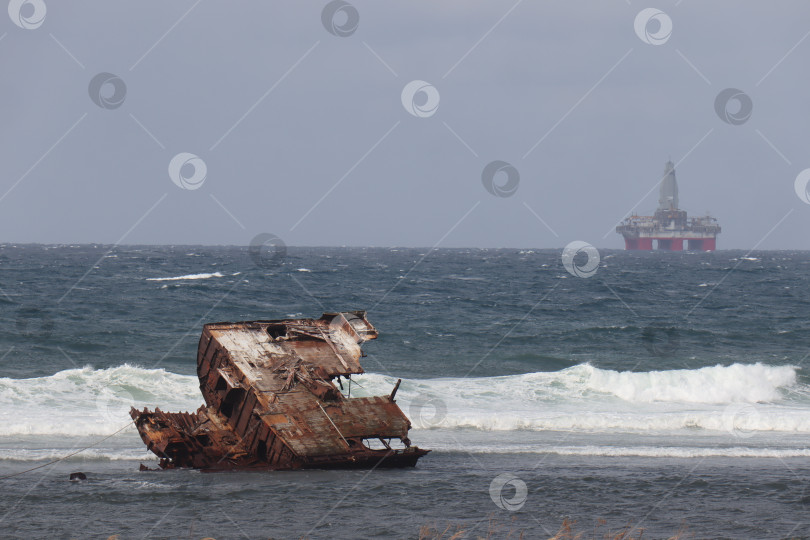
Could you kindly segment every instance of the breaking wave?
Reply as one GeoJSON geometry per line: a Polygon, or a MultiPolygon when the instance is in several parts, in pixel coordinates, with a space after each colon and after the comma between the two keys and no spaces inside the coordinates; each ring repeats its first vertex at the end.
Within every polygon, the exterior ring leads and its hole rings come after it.
{"type": "Polygon", "coordinates": [[[165,277],[151,278],[146,278],[146,281],[170,281],[189,280],[193,280],[208,279],[216,277],[224,277],[223,273],[217,272],[212,273],[205,273],[191,274],[180,276],[165,277]]]}
{"type": "MultiPolygon", "coordinates": [[[[555,402],[569,400],[583,401],[592,398],[614,397],[623,402],[649,404],[660,402],[702,404],[756,403],[780,401],[788,394],[807,389],[797,384],[797,368],[793,366],[771,366],[758,363],[707,367],[697,369],[642,372],[622,372],[596,368],[586,363],[554,372],[541,372],[518,375],[482,378],[411,379],[405,386],[423,392],[449,396],[466,401],[488,401],[493,399],[526,402],[555,402]]],[[[363,377],[381,392],[394,378],[372,374],[363,377]]]]}
{"type": "Polygon", "coordinates": [[[62,460],[68,462],[81,462],[88,459],[99,461],[154,461],[157,457],[140,444],[140,440],[137,436],[132,439],[133,443],[130,448],[125,449],[107,448],[98,449],[94,448],[87,449],[65,459],[64,456],[72,452],[72,448],[5,449],[0,450],[0,461],[39,461],[62,460]]]}
{"type": "Polygon", "coordinates": [[[580,370],[574,369],[584,382],[589,390],[612,394],[626,401],[644,403],[660,402],[709,403],[719,404],[740,402],[753,403],[779,400],[782,396],[782,389],[794,386],[796,382],[796,368],[789,366],[768,366],[759,363],[751,365],[734,364],[730,366],[716,366],[690,370],[657,371],[638,373],[603,370],[588,366],[580,366],[580,370]]]}
{"type": "MultiPolygon", "coordinates": [[[[667,432],[698,429],[730,433],[771,432],[810,433],[810,388],[797,381],[797,367],[756,364],[706,367],[700,369],[644,372],[616,372],[583,364],[559,371],[484,378],[405,379],[397,395],[398,404],[411,419],[415,429],[458,428],[487,431],[538,430],[578,430],[597,433],[632,432],[667,432]]],[[[89,367],[62,371],[47,377],[24,379],[0,378],[0,438],[22,436],[107,436],[130,422],[128,409],[148,407],[171,411],[193,411],[203,404],[196,376],[176,374],[162,370],[125,365],[97,371],[89,367]]],[[[396,379],[376,373],[355,377],[351,395],[387,395],[396,379]]]]}
{"type": "Polygon", "coordinates": [[[95,370],[89,367],[61,371],[51,376],[25,379],[0,378],[0,437],[20,435],[109,435],[131,421],[128,413],[131,406],[139,408],[160,406],[164,410],[196,410],[203,402],[196,377],[175,374],[161,369],[145,369],[125,364],[114,368],[95,370]]]}
{"type": "MultiPolygon", "coordinates": [[[[578,430],[599,433],[622,432],[665,432],[700,429],[739,434],[758,431],[794,432],[810,432],[810,388],[797,382],[797,368],[790,366],[770,366],[758,364],[705,367],[701,369],[642,372],[621,372],[600,369],[587,364],[578,365],[559,371],[487,378],[465,379],[454,378],[404,381],[397,397],[400,406],[410,417],[416,428],[464,428],[494,431],[530,430],[578,430]]],[[[395,379],[380,375],[367,375],[360,379],[363,394],[388,394],[395,379]]]]}
{"type": "MultiPolygon", "coordinates": [[[[518,454],[535,454],[539,453],[566,456],[644,457],[659,458],[665,457],[678,458],[722,457],[739,458],[777,458],[810,457],[810,449],[804,448],[755,448],[738,446],[734,447],[688,447],[666,446],[604,446],[586,445],[582,446],[518,445],[502,447],[483,445],[465,445],[462,452],[476,454],[497,454],[501,453],[518,454]]],[[[427,446],[434,450],[450,452],[460,452],[458,445],[431,444],[427,446]]]]}

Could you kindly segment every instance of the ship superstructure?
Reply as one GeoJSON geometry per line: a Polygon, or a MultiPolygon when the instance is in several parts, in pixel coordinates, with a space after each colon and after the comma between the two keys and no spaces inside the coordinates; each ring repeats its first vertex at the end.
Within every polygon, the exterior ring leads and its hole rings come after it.
{"type": "Polygon", "coordinates": [[[714,251],[716,247],[716,237],[722,230],[716,219],[708,215],[689,218],[686,211],[679,209],[678,188],[673,162],[668,161],[665,166],[664,176],[661,181],[659,191],[659,204],[654,216],[641,216],[634,214],[624,220],[615,230],[625,238],[625,250],[653,250],[653,240],[657,241],[657,249],[667,251],[682,251],[686,240],[686,250],[714,251]]]}

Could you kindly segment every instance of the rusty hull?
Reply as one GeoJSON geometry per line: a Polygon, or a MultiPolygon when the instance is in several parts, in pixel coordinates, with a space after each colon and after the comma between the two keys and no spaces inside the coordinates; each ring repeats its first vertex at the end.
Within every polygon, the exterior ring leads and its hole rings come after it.
{"type": "Polygon", "coordinates": [[[379,335],[362,311],[324,314],[320,319],[298,319],[205,324],[199,341],[197,367],[201,391],[206,404],[194,413],[167,413],[157,409],[130,412],[140,435],[150,451],[160,457],[160,468],[194,468],[206,470],[252,469],[273,470],[308,468],[361,468],[414,466],[418,459],[430,451],[411,446],[407,436],[411,424],[394,400],[398,383],[389,396],[352,398],[343,395],[333,381],[338,378],[364,373],[359,361],[362,354],[360,344],[379,335]]]}

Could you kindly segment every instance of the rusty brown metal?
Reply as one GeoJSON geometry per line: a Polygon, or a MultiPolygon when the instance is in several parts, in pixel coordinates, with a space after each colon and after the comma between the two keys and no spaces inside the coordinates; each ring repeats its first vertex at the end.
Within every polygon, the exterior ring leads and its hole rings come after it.
{"type": "Polygon", "coordinates": [[[389,396],[351,398],[343,395],[333,381],[338,378],[364,373],[359,361],[362,355],[360,344],[379,336],[362,311],[325,314],[320,319],[294,319],[204,324],[198,348],[197,371],[205,404],[193,414],[131,409],[130,413],[147,448],[161,458],[160,468],[194,468],[206,470],[249,469],[274,470],[309,468],[361,468],[414,466],[418,459],[430,452],[411,445],[408,434],[412,424],[394,401],[400,380],[389,396]]]}

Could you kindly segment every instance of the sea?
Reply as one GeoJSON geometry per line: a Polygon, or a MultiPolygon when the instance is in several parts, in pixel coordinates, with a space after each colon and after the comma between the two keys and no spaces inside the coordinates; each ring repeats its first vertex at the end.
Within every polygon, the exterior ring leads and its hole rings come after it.
{"type": "Polygon", "coordinates": [[[810,251],[632,252],[593,249],[565,259],[563,249],[285,248],[271,242],[269,248],[184,246],[0,245],[0,538],[168,539],[549,538],[561,530],[595,539],[624,532],[628,538],[810,538],[810,251]],[[366,310],[380,337],[364,344],[363,375],[354,377],[351,395],[387,395],[402,378],[396,400],[412,423],[411,442],[432,451],[413,468],[390,470],[201,473],[195,470],[139,471],[139,465],[157,466],[128,418],[130,407],[194,412],[203,402],[195,372],[197,342],[203,323],[320,316],[324,312],[366,310]],[[70,481],[73,472],[83,472],[87,480],[70,481]]]}

